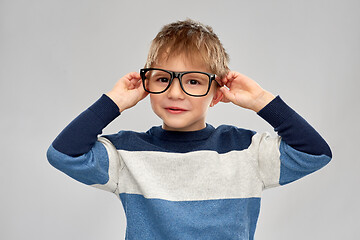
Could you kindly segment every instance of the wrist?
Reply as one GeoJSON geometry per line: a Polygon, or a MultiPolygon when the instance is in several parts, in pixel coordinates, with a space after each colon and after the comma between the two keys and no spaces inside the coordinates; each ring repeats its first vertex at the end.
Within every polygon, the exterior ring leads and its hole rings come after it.
{"type": "Polygon", "coordinates": [[[252,108],[251,109],[257,113],[273,100],[276,97],[273,94],[265,90],[263,92],[255,101],[252,108]]]}
{"type": "Polygon", "coordinates": [[[112,91],[109,92],[105,94],[116,104],[119,109],[119,112],[121,112],[127,108],[121,104],[124,102],[120,99],[119,95],[115,93],[112,91]]]}

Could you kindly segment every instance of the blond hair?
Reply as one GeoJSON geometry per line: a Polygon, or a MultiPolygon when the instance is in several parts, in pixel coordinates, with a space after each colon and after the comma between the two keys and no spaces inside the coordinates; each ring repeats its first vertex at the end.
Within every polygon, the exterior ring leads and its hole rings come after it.
{"type": "Polygon", "coordinates": [[[221,78],[225,76],[229,71],[228,63],[229,61],[229,56],[226,52],[222,44],[217,36],[213,31],[212,27],[190,19],[183,21],[179,21],[165,25],[153,40],[151,44],[145,67],[148,68],[158,63],[159,59],[167,59],[172,56],[184,54],[188,59],[193,60],[200,57],[200,58],[210,70],[221,78]]]}

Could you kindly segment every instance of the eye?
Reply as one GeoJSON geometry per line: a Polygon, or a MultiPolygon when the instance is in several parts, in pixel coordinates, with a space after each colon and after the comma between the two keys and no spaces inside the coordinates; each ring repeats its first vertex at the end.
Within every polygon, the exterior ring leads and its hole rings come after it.
{"type": "Polygon", "coordinates": [[[160,78],[159,78],[156,80],[162,83],[165,83],[169,82],[169,79],[164,77],[160,78]]]}
{"type": "Polygon", "coordinates": [[[201,83],[197,80],[193,79],[192,79],[188,81],[188,84],[193,85],[197,85],[201,83]]]}

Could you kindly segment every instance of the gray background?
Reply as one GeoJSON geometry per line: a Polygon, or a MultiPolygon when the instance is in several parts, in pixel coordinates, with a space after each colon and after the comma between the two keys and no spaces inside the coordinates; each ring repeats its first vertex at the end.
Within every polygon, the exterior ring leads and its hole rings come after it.
{"type": "MultiPolygon", "coordinates": [[[[121,202],[112,194],[86,186],[73,180],[50,166],[45,155],[48,147],[56,136],[70,121],[112,87],[118,78],[131,71],[138,71],[144,64],[150,42],[164,24],[189,17],[212,26],[231,56],[231,68],[253,78],[264,88],[281,97],[312,124],[329,143],[333,151],[333,161],[322,170],[290,185],[265,191],[255,239],[359,239],[359,165],[358,152],[359,126],[360,6],[360,1],[292,0],[264,1],[154,1],[38,0],[0,0],[0,32],[1,162],[0,239],[123,239],[125,228],[125,220],[121,202]]],[[[271,127],[254,113],[223,102],[209,111],[208,122],[216,126],[223,123],[263,131],[272,131],[271,127]]],[[[161,121],[152,112],[147,98],[132,109],[128,110],[105,129],[104,133],[112,133],[122,129],[145,131],[153,125],[160,125],[161,121]]]]}

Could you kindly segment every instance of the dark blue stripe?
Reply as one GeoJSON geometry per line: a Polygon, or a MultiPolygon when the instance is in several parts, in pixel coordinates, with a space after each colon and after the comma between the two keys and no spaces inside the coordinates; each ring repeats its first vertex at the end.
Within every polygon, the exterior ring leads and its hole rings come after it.
{"type": "MultiPolygon", "coordinates": [[[[130,131],[121,131],[116,134],[104,136],[112,142],[118,150],[137,151],[149,151],[170,152],[183,153],[204,150],[211,150],[220,153],[226,153],[235,150],[243,150],[248,148],[252,141],[252,137],[255,133],[255,132],[226,125],[222,125],[215,129],[211,125],[207,125],[207,129],[204,130],[209,132],[208,140],[200,139],[204,136],[204,132],[186,132],[186,141],[167,141],[162,133],[157,135],[152,134],[162,132],[160,127],[154,127],[145,133],[138,133],[130,131]]],[[[180,132],[173,133],[179,135],[185,134],[180,132]]],[[[180,135],[178,139],[183,139],[180,135]]],[[[169,137],[167,132],[166,135],[169,137]]]]}
{"type": "Polygon", "coordinates": [[[152,239],[165,240],[172,239],[207,240],[242,239],[246,240],[253,239],[260,208],[260,198],[228,199],[193,201],[170,201],[159,199],[146,199],[142,195],[121,193],[120,197],[124,207],[127,219],[126,239],[152,239]]]}

